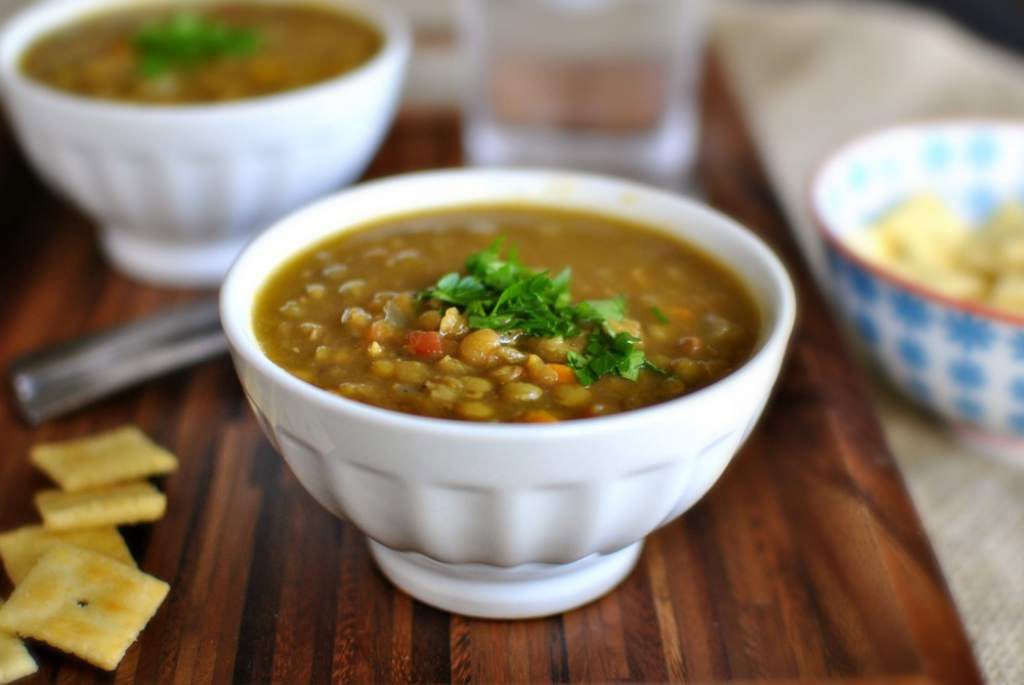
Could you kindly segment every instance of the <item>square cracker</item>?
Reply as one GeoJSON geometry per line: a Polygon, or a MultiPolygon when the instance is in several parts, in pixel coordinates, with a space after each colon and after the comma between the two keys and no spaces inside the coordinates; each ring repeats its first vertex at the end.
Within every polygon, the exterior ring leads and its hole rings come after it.
{"type": "Polygon", "coordinates": [[[114,526],[64,531],[49,531],[40,525],[27,526],[0,534],[0,558],[13,584],[17,585],[28,573],[38,560],[56,544],[63,542],[78,547],[94,551],[134,567],[135,562],[122,537],[114,526]]]}
{"type": "Polygon", "coordinates": [[[41,444],[31,448],[31,461],[64,490],[72,492],[169,473],[177,469],[178,461],[174,455],[154,443],[135,426],[125,426],[114,430],[80,439],[57,443],[41,444]]]}
{"type": "Polygon", "coordinates": [[[81,492],[65,492],[58,490],[46,490],[38,492],[33,499],[43,519],[44,525],[48,530],[64,530],[138,523],[155,521],[163,516],[166,508],[166,496],[148,482],[138,482],[81,492]]]}
{"type": "Polygon", "coordinates": [[[170,591],[167,583],[97,553],[59,543],[41,559],[16,589],[0,612],[0,628],[39,640],[106,670],[114,670],[170,591]]]}
{"type": "MultiPolygon", "coordinates": [[[[23,643],[14,635],[0,629],[0,684],[10,683],[34,673],[38,670],[38,666],[27,650],[23,643]]],[[[4,603],[0,599],[0,610],[4,603]]]]}

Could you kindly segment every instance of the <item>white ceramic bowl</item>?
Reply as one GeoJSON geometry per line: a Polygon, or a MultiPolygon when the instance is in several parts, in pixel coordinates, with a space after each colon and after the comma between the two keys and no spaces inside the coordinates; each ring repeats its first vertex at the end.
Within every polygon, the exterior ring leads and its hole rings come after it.
{"type": "Polygon", "coordinates": [[[151,106],[110,102],[64,93],[29,80],[17,68],[21,54],[35,39],[86,14],[139,4],[137,0],[48,0],[28,7],[7,22],[0,36],[0,90],[15,131],[33,167],[56,190],[65,195],[99,224],[105,253],[118,268],[139,279],[169,285],[211,285],[219,283],[230,263],[254,233],[291,210],[356,179],[370,162],[394,116],[410,48],[410,36],[403,18],[386,4],[370,0],[323,0],[328,4],[364,17],[386,37],[382,50],[366,64],[347,74],[312,86],[272,96],[211,105],[151,106]]]}
{"type": "Polygon", "coordinates": [[[794,323],[795,299],[790,278],[774,254],[756,237],[723,215],[681,197],[611,178],[554,172],[495,170],[461,170],[417,174],[371,183],[333,196],[285,219],[257,238],[232,267],[221,292],[222,321],[243,388],[264,430],[306,488],[327,510],[346,518],[369,536],[374,555],[384,572],[402,589],[430,604],[468,615],[507,618],[543,615],[565,610],[596,598],[617,584],[634,566],[644,537],[688,509],[709,490],[755,425],[777,377],[794,323]],[[729,377],[690,395],[657,406],[606,417],[548,425],[481,424],[417,417],[354,402],[305,383],[271,362],[263,353],[251,327],[254,298],[267,277],[288,258],[324,238],[371,220],[414,211],[472,204],[517,201],[567,208],[583,208],[648,223],[702,248],[736,270],[751,292],[763,317],[763,329],[753,358],[729,377]]]}
{"type": "Polygon", "coordinates": [[[975,303],[949,298],[860,258],[845,245],[846,236],[867,229],[886,211],[922,191],[935,194],[976,225],[983,224],[994,209],[1009,201],[1024,202],[1024,122],[972,120],[912,124],[871,133],[848,144],[828,159],[811,183],[811,207],[827,248],[834,295],[838,306],[871,357],[908,396],[949,421],[960,438],[976,449],[1024,465],[1024,317],[975,303]]]}

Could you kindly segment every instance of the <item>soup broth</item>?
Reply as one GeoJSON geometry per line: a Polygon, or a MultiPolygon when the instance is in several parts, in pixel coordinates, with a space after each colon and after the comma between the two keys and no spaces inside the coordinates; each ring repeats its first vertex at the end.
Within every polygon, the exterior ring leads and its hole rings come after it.
{"type": "Polygon", "coordinates": [[[703,253],[667,235],[608,216],[520,205],[461,208],[389,219],[337,235],[302,253],[272,274],[258,296],[252,322],[266,356],[294,375],[325,390],[368,404],[417,415],[464,420],[514,422],[552,422],[606,415],[664,402],[706,386],[732,372],[749,358],[759,336],[759,315],[751,297],[733,274],[703,253]]]}

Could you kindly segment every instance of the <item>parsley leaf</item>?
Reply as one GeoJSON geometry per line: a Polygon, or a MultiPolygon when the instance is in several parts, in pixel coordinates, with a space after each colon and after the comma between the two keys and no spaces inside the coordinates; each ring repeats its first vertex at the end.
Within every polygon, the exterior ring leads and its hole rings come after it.
{"type": "Polygon", "coordinates": [[[650,313],[660,322],[664,324],[669,324],[670,320],[666,314],[657,306],[652,306],[650,309],[650,313]]]}
{"type": "Polygon", "coordinates": [[[617,375],[632,381],[636,381],[641,370],[646,369],[665,375],[664,371],[649,361],[639,347],[640,340],[624,332],[612,335],[603,328],[594,331],[589,335],[584,353],[570,352],[567,359],[569,365],[575,372],[580,383],[585,386],[591,385],[604,375],[617,375]]]}
{"type": "Polygon", "coordinates": [[[442,277],[435,286],[425,291],[420,296],[425,299],[437,299],[450,304],[465,306],[481,301],[486,301],[489,296],[489,289],[480,280],[473,276],[460,277],[458,273],[453,272],[442,277]]]}
{"type": "Polygon", "coordinates": [[[191,11],[179,11],[165,19],[151,23],[141,28],[134,37],[134,45],[142,74],[147,77],[155,77],[176,69],[195,67],[218,58],[228,56],[243,56],[255,52],[260,44],[260,36],[251,29],[231,26],[216,19],[203,16],[191,11]]]}
{"type": "Polygon", "coordinates": [[[515,250],[510,248],[507,258],[503,261],[500,257],[505,242],[504,238],[498,238],[492,245],[480,252],[473,254],[467,259],[466,266],[468,272],[478,277],[491,288],[498,291],[504,290],[523,278],[534,275],[532,271],[522,265],[515,250]]]}
{"type": "Polygon", "coordinates": [[[577,316],[583,320],[593,323],[603,325],[609,322],[620,321],[626,317],[627,304],[624,297],[620,296],[612,299],[602,300],[592,300],[581,302],[577,307],[577,316]]]}

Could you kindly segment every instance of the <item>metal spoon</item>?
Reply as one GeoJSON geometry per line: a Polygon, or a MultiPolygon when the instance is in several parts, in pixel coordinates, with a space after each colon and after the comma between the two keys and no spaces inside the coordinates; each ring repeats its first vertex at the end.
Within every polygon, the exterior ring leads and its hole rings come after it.
{"type": "Polygon", "coordinates": [[[217,300],[211,299],[180,307],[96,334],[27,354],[15,360],[9,370],[17,405],[24,417],[33,425],[58,417],[141,382],[187,367],[227,352],[227,342],[221,330],[217,300]]]}

